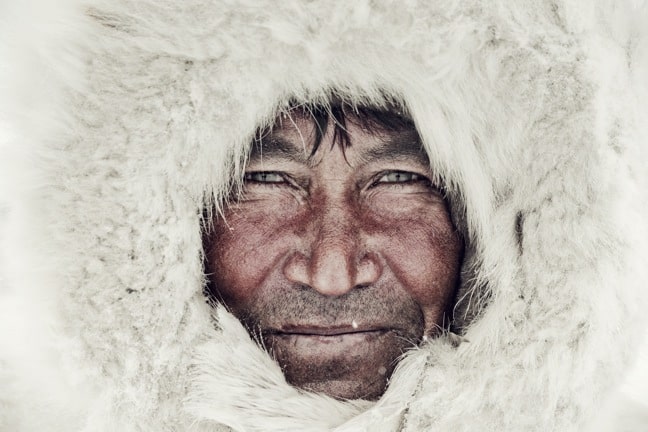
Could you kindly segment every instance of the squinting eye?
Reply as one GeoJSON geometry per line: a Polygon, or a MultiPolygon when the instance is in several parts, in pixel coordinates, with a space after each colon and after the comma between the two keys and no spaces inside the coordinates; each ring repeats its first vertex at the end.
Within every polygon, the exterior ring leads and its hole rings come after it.
{"type": "Polygon", "coordinates": [[[379,177],[376,183],[400,183],[413,182],[420,181],[426,178],[422,176],[411,172],[397,171],[391,171],[393,172],[388,172],[383,175],[379,177]]]}
{"type": "Polygon", "coordinates": [[[250,172],[245,174],[244,181],[248,182],[259,183],[284,183],[285,179],[282,175],[274,172],[250,172]]]}

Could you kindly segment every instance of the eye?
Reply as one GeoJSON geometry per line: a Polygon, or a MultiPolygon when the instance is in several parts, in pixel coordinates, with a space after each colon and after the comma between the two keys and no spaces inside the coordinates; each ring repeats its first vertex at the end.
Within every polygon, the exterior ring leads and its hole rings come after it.
{"type": "Polygon", "coordinates": [[[263,183],[270,184],[285,183],[286,181],[285,177],[281,174],[276,172],[270,172],[263,171],[259,172],[251,172],[245,173],[244,178],[244,182],[257,183],[263,183]]]}
{"type": "Polygon", "coordinates": [[[430,182],[426,177],[419,174],[403,171],[389,171],[383,173],[377,177],[377,178],[372,185],[376,185],[382,183],[395,183],[400,184],[404,183],[425,182],[430,182]]]}

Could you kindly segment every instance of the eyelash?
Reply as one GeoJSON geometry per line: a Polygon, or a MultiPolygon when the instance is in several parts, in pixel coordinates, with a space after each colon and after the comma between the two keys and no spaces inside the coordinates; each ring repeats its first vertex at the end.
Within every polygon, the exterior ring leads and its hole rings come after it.
{"type": "Polygon", "coordinates": [[[374,179],[370,186],[371,187],[375,187],[382,184],[383,185],[402,187],[413,184],[418,183],[425,183],[426,186],[430,186],[431,182],[429,178],[417,173],[406,171],[392,170],[390,171],[385,171],[378,174],[374,179]],[[391,175],[402,176],[406,177],[408,176],[412,178],[402,181],[401,182],[399,178],[395,181],[380,181],[385,177],[391,175]]]}
{"type": "Polygon", "coordinates": [[[268,171],[256,171],[254,172],[245,173],[244,178],[244,182],[251,183],[269,185],[275,185],[284,183],[288,183],[287,182],[284,174],[278,172],[268,171]],[[279,181],[267,181],[266,177],[275,175],[281,180],[279,181]],[[259,177],[262,179],[253,179],[254,175],[259,177]]]}
{"type": "MultiPolygon", "coordinates": [[[[375,176],[369,186],[370,189],[378,186],[397,187],[405,187],[409,185],[422,183],[427,187],[431,187],[432,183],[430,179],[420,174],[407,171],[389,170],[381,172],[375,176]],[[381,181],[384,177],[394,175],[398,178],[394,181],[381,181]],[[411,178],[402,181],[400,180],[400,176],[411,178]]],[[[263,187],[278,187],[284,185],[295,186],[284,173],[271,171],[252,171],[244,174],[244,183],[259,185],[263,187]],[[268,181],[267,177],[276,175],[276,181],[268,181]]]]}

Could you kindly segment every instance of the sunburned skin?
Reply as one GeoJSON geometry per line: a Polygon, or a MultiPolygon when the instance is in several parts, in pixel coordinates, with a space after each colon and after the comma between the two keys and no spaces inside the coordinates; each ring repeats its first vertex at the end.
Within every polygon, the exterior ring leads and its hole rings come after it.
{"type": "Polygon", "coordinates": [[[218,245],[207,250],[207,267],[218,296],[277,360],[289,384],[343,399],[377,399],[384,393],[390,376],[401,355],[427,336],[435,336],[441,327],[455,290],[464,245],[453,226],[443,194],[431,183],[429,163],[414,130],[370,134],[350,120],[346,125],[351,145],[345,149],[333,143],[333,128],[329,128],[315,154],[310,158],[313,123],[307,118],[297,116],[279,124],[253,153],[247,166],[242,196],[230,203],[218,220],[207,244],[218,245]]]}

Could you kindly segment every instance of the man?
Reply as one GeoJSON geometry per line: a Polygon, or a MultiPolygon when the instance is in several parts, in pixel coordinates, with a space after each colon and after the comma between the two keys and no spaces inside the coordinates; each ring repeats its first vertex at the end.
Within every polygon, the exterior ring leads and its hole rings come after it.
{"type": "Polygon", "coordinates": [[[290,384],[344,399],[377,399],[383,392],[394,367],[407,349],[417,346],[425,337],[439,334],[450,319],[462,252],[462,239],[453,226],[441,184],[435,184],[425,149],[411,121],[394,112],[359,109],[343,104],[332,108],[329,116],[326,108],[296,107],[279,117],[275,126],[259,134],[247,164],[241,192],[233,196],[222,217],[218,218],[208,243],[207,264],[212,283],[212,295],[222,301],[278,360],[290,384]]]}
{"type": "Polygon", "coordinates": [[[638,356],[647,327],[648,174],[645,170],[648,115],[646,8],[637,1],[403,1],[65,0],[0,3],[0,207],[5,208],[0,235],[0,431],[201,431],[582,431],[645,428],[646,402],[620,392],[638,356]]]}

